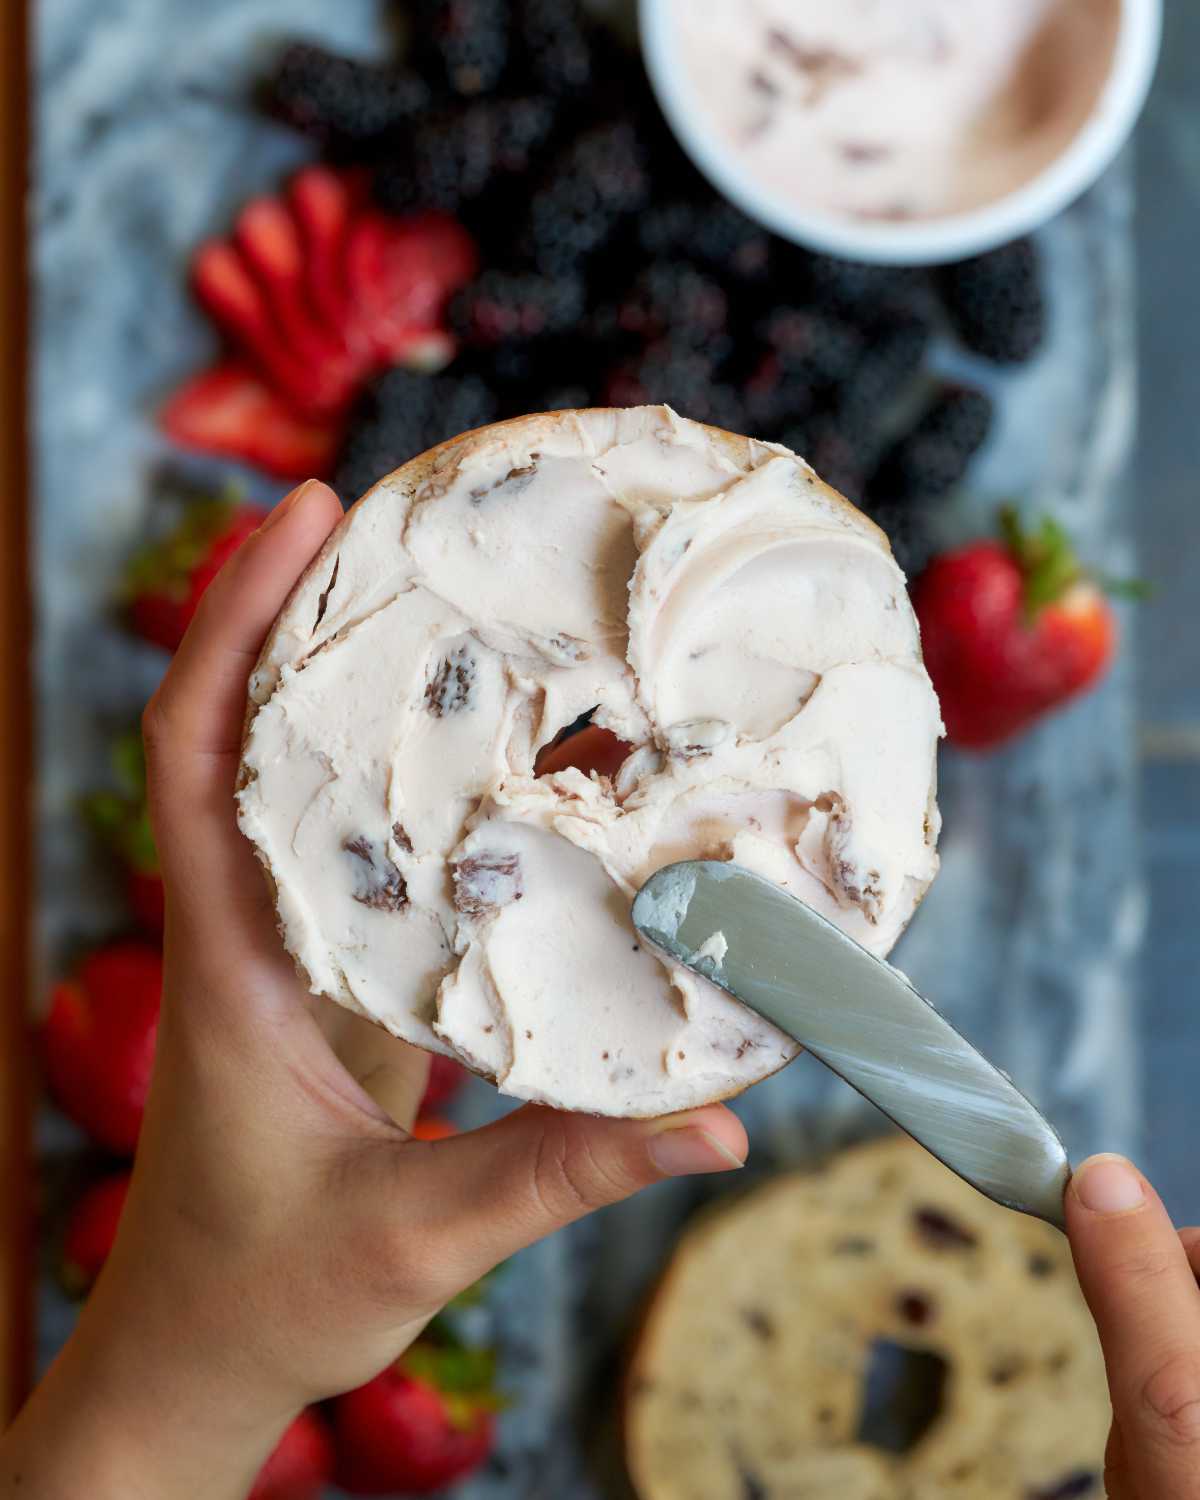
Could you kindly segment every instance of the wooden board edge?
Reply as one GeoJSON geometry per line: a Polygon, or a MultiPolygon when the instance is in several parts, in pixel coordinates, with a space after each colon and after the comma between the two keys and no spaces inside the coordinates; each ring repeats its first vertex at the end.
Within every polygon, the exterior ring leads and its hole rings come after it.
{"type": "Polygon", "coordinates": [[[6,352],[0,363],[0,638],[6,641],[7,670],[0,678],[0,887],[0,1427],[12,1417],[27,1392],[31,1368],[33,1316],[33,1207],[31,1145],[32,1062],[29,1025],[32,750],[30,523],[27,394],[28,307],[27,242],[29,12],[25,0],[8,0],[0,6],[0,96],[5,106],[0,117],[0,347],[6,352]]]}

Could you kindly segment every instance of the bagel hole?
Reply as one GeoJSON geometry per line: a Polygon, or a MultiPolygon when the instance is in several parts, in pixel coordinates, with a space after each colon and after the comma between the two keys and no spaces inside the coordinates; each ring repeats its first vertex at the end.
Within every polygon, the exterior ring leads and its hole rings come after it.
{"type": "Polygon", "coordinates": [[[534,762],[534,776],[540,777],[557,773],[573,767],[587,774],[593,772],[612,778],[633,748],[610,731],[592,723],[597,709],[592,708],[561,729],[537,751],[534,762]]]}
{"type": "Polygon", "coordinates": [[[538,750],[535,757],[535,775],[543,774],[538,768],[551,751],[556,749],[566,741],[579,733],[590,725],[597,708],[593,707],[571,722],[561,728],[545,743],[538,750]]]}
{"type": "Polygon", "coordinates": [[[856,1441],[894,1455],[903,1455],[913,1450],[942,1413],[949,1367],[946,1361],[930,1350],[913,1348],[882,1339],[874,1342],[870,1348],[863,1393],[863,1403],[856,1441]]]}

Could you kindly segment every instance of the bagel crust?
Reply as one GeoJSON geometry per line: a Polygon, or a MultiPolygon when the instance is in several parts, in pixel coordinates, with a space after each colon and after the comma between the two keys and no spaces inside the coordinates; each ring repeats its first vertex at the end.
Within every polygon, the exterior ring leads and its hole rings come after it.
{"type": "Polygon", "coordinates": [[[238,807],[241,824],[271,876],[284,941],[313,989],[369,1017],[406,1041],[455,1056],[508,1093],[560,1107],[623,1116],[661,1115],[730,1096],[784,1065],[797,1045],[709,983],[641,948],[629,919],[631,896],[652,871],[680,857],[732,858],[795,892],[880,956],[890,950],[936,872],[934,764],[940,721],[903,580],[882,534],[788,450],[689,423],[664,407],[538,414],[482,429],[422,455],[382,481],[352,509],[291,594],[252,673],[238,807]],[[535,777],[536,752],[585,713],[633,748],[611,780],[573,770],[535,777]]]}

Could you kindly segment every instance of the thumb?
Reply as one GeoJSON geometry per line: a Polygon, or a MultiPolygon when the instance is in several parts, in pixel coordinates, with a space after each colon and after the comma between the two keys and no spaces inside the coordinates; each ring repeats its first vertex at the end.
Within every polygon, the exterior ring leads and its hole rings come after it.
{"type": "Polygon", "coordinates": [[[1138,1496],[1171,1496],[1173,1500],[1200,1500],[1200,1293],[1185,1250],[1160,1199],[1142,1175],[1122,1157],[1097,1156],[1081,1165],[1065,1195],[1068,1228],[1079,1278],[1100,1334],[1124,1464],[1138,1496]]]}
{"type": "Polygon", "coordinates": [[[516,1251],[599,1208],[624,1200],[640,1189],[668,1177],[735,1170],[743,1165],[749,1150],[745,1129],[733,1113],[721,1105],[652,1120],[621,1120],[557,1112],[538,1106],[526,1106],[489,1127],[431,1145],[420,1168],[429,1174],[429,1190],[423,1200],[438,1222],[428,1222],[428,1231],[446,1258],[445,1268],[460,1286],[469,1284],[516,1251]]]}

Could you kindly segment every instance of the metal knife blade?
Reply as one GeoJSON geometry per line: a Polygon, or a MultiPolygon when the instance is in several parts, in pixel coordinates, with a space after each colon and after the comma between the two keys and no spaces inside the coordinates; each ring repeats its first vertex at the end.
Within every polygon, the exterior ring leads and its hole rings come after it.
{"type": "Polygon", "coordinates": [[[767,880],[731,863],[699,861],[670,865],[649,878],[633,902],[633,920],[643,939],[766,1017],[854,1087],[954,1172],[996,1202],[1064,1228],[1063,1193],[1071,1173],[1067,1154],[1058,1134],[1013,1083],[980,1053],[894,968],[871,954],[812,909],[767,880]]]}

